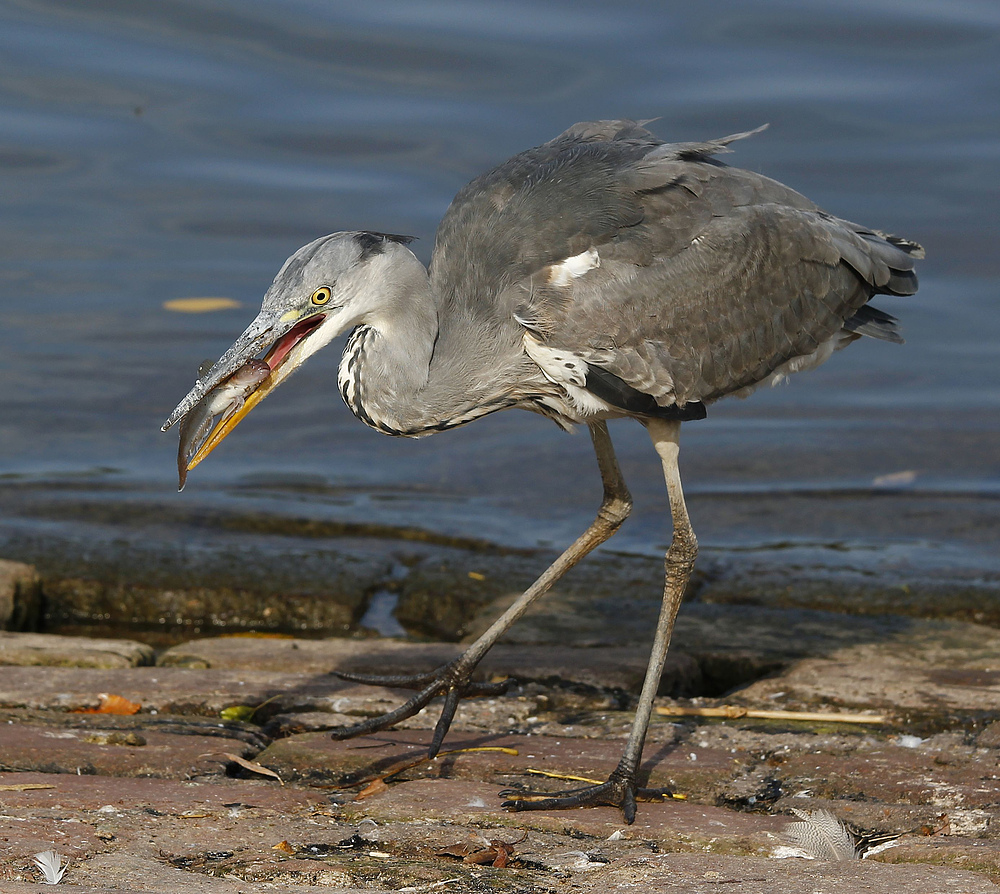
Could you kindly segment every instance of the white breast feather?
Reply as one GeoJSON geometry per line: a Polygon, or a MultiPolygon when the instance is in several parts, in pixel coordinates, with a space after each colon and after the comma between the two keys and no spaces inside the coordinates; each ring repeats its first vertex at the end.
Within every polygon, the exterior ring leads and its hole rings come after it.
{"type": "Polygon", "coordinates": [[[583,253],[567,258],[560,263],[549,267],[549,285],[556,287],[564,287],[590,270],[600,267],[600,258],[596,249],[592,248],[583,253]]]}

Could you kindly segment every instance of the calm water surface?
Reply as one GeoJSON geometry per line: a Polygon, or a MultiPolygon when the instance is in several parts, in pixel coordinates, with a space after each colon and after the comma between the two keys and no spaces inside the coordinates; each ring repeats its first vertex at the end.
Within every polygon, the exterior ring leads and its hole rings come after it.
{"type": "MultiPolygon", "coordinates": [[[[320,517],[408,524],[515,544],[563,543],[587,523],[600,495],[588,437],[569,437],[531,413],[504,413],[419,443],[384,438],[356,422],[336,394],[337,349],[321,354],[250,417],[176,495],[176,434],[162,435],[158,426],[189,387],[202,360],[218,357],[243,329],[284,258],[304,242],[334,230],[364,228],[416,234],[418,254],[427,261],[436,225],[456,190],[474,175],[580,120],[607,117],[661,118],[653,128],[667,139],[694,140],[772,124],[726,160],[787,182],[840,216],[918,240],[928,247],[919,296],[877,302],[904,320],[905,347],[863,341],[790,385],[713,407],[708,421],[685,426],[683,468],[701,541],[720,549],[783,543],[845,543],[907,560],[995,575],[1000,498],[1000,251],[1000,6],[990,0],[756,2],[344,3],[315,0],[20,0],[0,8],[0,481],[46,498],[71,491],[164,505],[249,506],[320,517]],[[171,313],[164,301],[195,296],[231,296],[241,308],[198,315],[171,313]],[[814,508],[785,514],[773,497],[784,493],[814,508]],[[752,512],[755,494],[769,499],[767,512],[752,512]]],[[[660,549],[668,535],[662,479],[642,427],[623,421],[612,428],[638,509],[615,545],[630,550],[660,549]]],[[[9,512],[0,526],[4,538],[29,530],[59,533],[58,519],[42,525],[27,512],[9,512]]]]}

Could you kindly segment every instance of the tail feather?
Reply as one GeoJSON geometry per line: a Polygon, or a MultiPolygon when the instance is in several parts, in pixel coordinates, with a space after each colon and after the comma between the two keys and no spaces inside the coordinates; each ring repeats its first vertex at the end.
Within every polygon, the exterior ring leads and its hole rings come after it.
{"type": "Polygon", "coordinates": [[[854,315],[846,320],[843,325],[849,332],[895,343],[902,344],[904,340],[899,332],[898,319],[876,308],[866,304],[857,310],[854,315]]]}

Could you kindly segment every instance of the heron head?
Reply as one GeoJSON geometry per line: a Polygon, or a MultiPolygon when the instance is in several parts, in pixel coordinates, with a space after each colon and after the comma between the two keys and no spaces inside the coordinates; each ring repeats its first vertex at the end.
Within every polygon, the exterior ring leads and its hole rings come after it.
{"type": "Polygon", "coordinates": [[[221,358],[200,378],[163,425],[164,432],[187,415],[214,388],[261,352],[272,372],[247,395],[242,406],[220,423],[188,463],[189,470],[202,461],[236,426],[260,402],[318,350],[377,311],[381,280],[388,275],[393,256],[401,252],[419,264],[405,246],[412,238],[371,232],[342,232],[319,238],[296,251],[283,265],[264,297],[260,313],[221,358]]]}

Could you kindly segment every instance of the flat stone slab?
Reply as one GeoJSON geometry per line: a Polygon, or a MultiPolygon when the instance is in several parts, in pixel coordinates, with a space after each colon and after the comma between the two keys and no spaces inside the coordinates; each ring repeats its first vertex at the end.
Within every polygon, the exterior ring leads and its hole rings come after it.
{"type": "Polygon", "coordinates": [[[309,709],[320,703],[328,707],[331,698],[341,710],[365,707],[373,713],[396,703],[390,690],[347,683],[334,677],[252,670],[221,671],[179,668],[82,669],[55,667],[9,667],[0,672],[0,708],[25,708],[62,711],[96,708],[100,703],[99,693],[113,693],[139,704],[146,713],[218,715],[223,708],[239,705],[255,706],[277,696],[286,707],[309,709]]]}
{"type": "MultiPolygon", "coordinates": [[[[950,687],[945,676],[965,669],[985,672],[1000,665],[1000,630],[960,621],[937,621],[890,616],[862,617],[807,610],[781,610],[752,606],[707,605],[695,603],[682,606],[659,692],[675,696],[716,695],[806,661],[825,661],[817,675],[837,678],[836,667],[892,658],[897,663],[886,667],[885,678],[874,676],[863,699],[874,698],[888,677],[913,676],[909,671],[938,673],[929,682],[949,688],[949,700],[959,707],[968,682],[960,679],[950,687]]],[[[478,671],[482,677],[512,677],[521,682],[561,682],[636,694],[645,672],[650,636],[649,623],[639,629],[633,613],[623,612],[620,618],[602,615],[558,594],[538,612],[528,614],[484,659],[478,671]],[[599,628],[613,643],[579,648],[576,644],[594,640],[584,629],[599,628]]],[[[421,673],[455,659],[463,648],[453,643],[411,643],[399,640],[330,638],[321,640],[224,637],[191,641],[168,650],[159,658],[162,665],[323,673],[336,670],[363,673],[421,673]]],[[[893,693],[882,702],[919,705],[929,699],[899,702],[893,693]]],[[[491,621],[503,606],[498,603],[489,611],[491,621]]],[[[769,689],[760,698],[769,700],[779,689],[769,689]]]]}
{"type": "MultiPolygon", "coordinates": [[[[559,791],[575,784],[528,773],[528,769],[587,777],[603,782],[616,767],[625,748],[622,740],[506,735],[452,735],[446,739],[442,755],[405,773],[407,777],[467,778],[491,781],[498,786],[528,782],[532,787],[559,791]]],[[[277,740],[255,758],[287,780],[346,786],[381,775],[425,754],[430,738],[425,731],[399,729],[337,742],[326,733],[306,733],[277,740]]],[[[742,765],[738,757],[726,750],[715,748],[700,749],[695,761],[689,752],[673,745],[673,729],[668,730],[668,741],[657,741],[657,728],[654,724],[640,769],[650,787],[670,787],[681,791],[691,772],[729,777],[742,765]]]]}
{"type": "Polygon", "coordinates": [[[738,691],[739,700],[744,704],[792,708],[806,706],[819,710],[826,706],[883,710],[897,715],[907,712],[948,712],[959,711],[1000,712],[1000,630],[955,621],[938,626],[920,625],[884,642],[857,644],[834,651],[828,657],[803,659],[784,672],[754,683],[738,691]]]}
{"type": "Polygon", "coordinates": [[[0,765],[7,769],[91,775],[189,778],[223,773],[230,760],[225,754],[250,755],[255,750],[239,739],[222,737],[211,738],[152,730],[108,730],[80,728],[41,728],[18,724],[2,724],[0,729],[0,765]]]}
{"type": "Polygon", "coordinates": [[[153,648],[145,644],[128,640],[75,637],[34,633],[15,633],[0,630],[0,666],[48,666],[102,668],[120,668],[155,664],[155,654],[153,648]]]}
{"type": "MultiPolygon", "coordinates": [[[[163,666],[198,667],[233,670],[252,669],[270,669],[307,674],[321,674],[336,671],[375,674],[418,674],[439,667],[459,657],[465,647],[452,643],[411,643],[399,640],[330,638],[321,640],[222,637],[192,641],[169,649],[160,656],[159,664],[163,666]]],[[[605,689],[640,690],[648,657],[640,648],[511,645],[501,643],[491,649],[478,667],[478,675],[486,678],[508,676],[524,682],[554,680],[605,689]]],[[[697,684],[700,672],[696,662],[687,654],[677,652],[669,657],[663,676],[663,690],[690,689],[697,684]]]]}
{"type": "MultiPolygon", "coordinates": [[[[510,813],[501,810],[500,790],[521,787],[560,792],[580,783],[528,773],[529,769],[603,780],[618,762],[632,717],[626,708],[645,664],[644,649],[506,644],[482,676],[523,675],[508,695],[464,700],[443,748],[486,747],[516,750],[442,754],[433,762],[421,762],[440,709],[437,701],[398,728],[363,738],[336,742],[323,730],[396,708],[409,692],[342,681],[327,672],[332,665],[356,670],[423,671],[457,656],[460,645],[356,639],[317,641],[264,638],[222,638],[176,648],[177,665],[111,668],[11,666],[0,669],[0,765],[35,771],[0,773],[0,889],[32,890],[31,854],[53,848],[74,860],[62,886],[68,890],[239,891],[333,887],[342,889],[483,892],[680,890],[803,891],[981,891],[1000,878],[1000,719],[991,702],[998,631],[970,624],[868,619],[853,633],[810,612],[800,628],[825,644],[816,658],[783,657],[783,671],[725,699],[770,708],[882,708],[845,695],[844,682],[879,667],[863,698],[884,688],[904,706],[895,724],[872,726],[774,721],[655,718],[643,756],[650,780],[687,798],[641,805],[631,828],[614,808],[510,813]],[[832,864],[773,858],[793,807],[827,809],[864,832],[900,834],[897,845],[862,863],[832,864]],[[512,847],[515,860],[507,867],[462,863],[461,847],[512,847]],[[115,693],[142,706],[131,716],[71,713],[100,704],[100,693],[115,693]],[[236,705],[257,709],[250,722],[222,719],[218,712],[236,705]],[[278,773],[283,783],[229,761],[233,753],[278,773]],[[793,687],[810,666],[813,689],[793,687]]],[[[675,665],[678,674],[707,670],[722,643],[691,634],[695,651],[675,665]]],[[[765,642],[758,655],[777,655],[764,635],[773,618],[745,613],[745,646],[759,633],[765,642]]],[[[736,626],[741,613],[727,606],[719,629],[736,626]]],[[[772,636],[794,638],[797,626],[772,636]]]]}
{"type": "Polygon", "coordinates": [[[865,800],[883,803],[899,803],[931,806],[941,814],[985,810],[979,831],[984,831],[990,823],[989,814],[996,814],[1000,801],[1000,756],[993,750],[964,745],[959,734],[944,734],[927,740],[916,747],[902,747],[896,742],[872,742],[849,754],[799,753],[786,756],[775,769],[787,791],[807,791],[819,798],[865,800]]]}
{"type": "MultiPolygon", "coordinates": [[[[520,892],[674,890],[705,893],[731,889],[752,894],[840,894],[844,891],[982,894],[995,889],[986,877],[951,867],[768,858],[788,817],[736,812],[692,803],[643,804],[636,824],[627,828],[611,808],[509,815],[479,804],[478,782],[462,779],[415,780],[394,785],[382,795],[340,806],[330,793],[258,780],[213,779],[194,782],[2,772],[0,776],[0,834],[6,841],[0,864],[0,892],[51,890],[32,883],[31,854],[51,848],[72,861],[61,889],[83,893],[127,890],[239,894],[274,889],[302,892],[321,886],[351,892],[445,890],[473,894],[484,890],[520,892]],[[510,843],[514,859],[508,867],[468,864],[443,852],[466,846],[483,847],[493,842],[510,843]]],[[[909,859],[938,858],[952,839],[916,839],[909,859]]]]}

